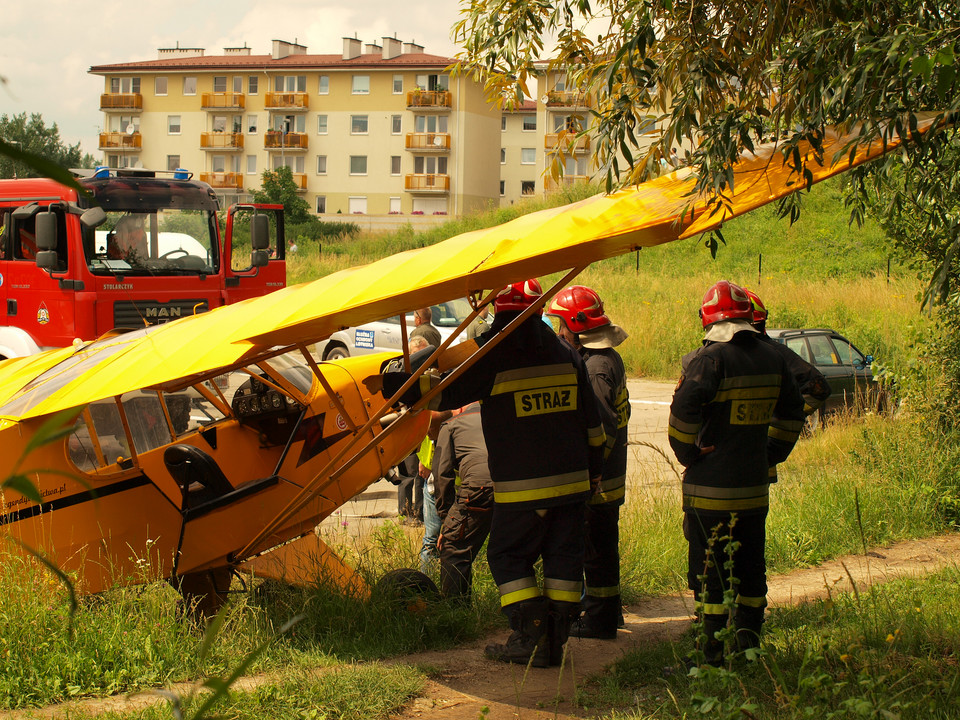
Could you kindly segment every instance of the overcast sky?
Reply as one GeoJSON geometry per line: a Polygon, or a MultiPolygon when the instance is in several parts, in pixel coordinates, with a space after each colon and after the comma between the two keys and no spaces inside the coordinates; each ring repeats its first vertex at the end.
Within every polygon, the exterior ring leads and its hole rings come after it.
{"type": "Polygon", "coordinates": [[[47,125],[56,122],[66,143],[82,142],[82,150],[98,157],[97,136],[104,119],[98,107],[104,79],[87,74],[93,65],[157,59],[158,47],[203,47],[210,55],[220,55],[224,47],[250,46],[253,54],[270,54],[272,39],[295,41],[306,46],[309,53],[341,53],[343,37],[356,35],[364,42],[379,41],[385,35],[424,45],[427,53],[452,56],[457,52],[449,33],[458,16],[459,4],[453,0],[276,0],[270,3],[250,0],[101,0],[95,3],[78,3],[73,0],[47,0],[39,6],[25,0],[5,0],[0,23],[0,75],[6,79],[6,86],[0,85],[0,114],[41,113],[47,125]]]}

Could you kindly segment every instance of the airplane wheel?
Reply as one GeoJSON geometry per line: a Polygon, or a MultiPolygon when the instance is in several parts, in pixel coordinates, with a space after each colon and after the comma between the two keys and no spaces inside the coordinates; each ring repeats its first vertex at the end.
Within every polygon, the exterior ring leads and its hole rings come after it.
{"type": "Polygon", "coordinates": [[[440,599],[440,591],[432,579],[423,573],[416,570],[406,568],[391,571],[382,576],[374,587],[372,593],[375,598],[382,598],[402,605],[411,612],[419,612],[425,609],[428,603],[440,599]]]}
{"type": "Polygon", "coordinates": [[[192,614],[197,621],[202,621],[217,614],[225,603],[232,578],[232,571],[228,568],[219,568],[214,570],[186,574],[172,579],[171,582],[181,595],[183,599],[185,609],[192,614]]]}

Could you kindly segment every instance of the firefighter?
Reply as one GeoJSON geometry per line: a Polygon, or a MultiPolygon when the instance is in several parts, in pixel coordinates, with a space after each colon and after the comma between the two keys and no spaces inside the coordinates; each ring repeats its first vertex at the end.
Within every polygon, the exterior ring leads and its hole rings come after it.
{"type": "MultiPolygon", "coordinates": [[[[604,437],[596,399],[581,357],[542,322],[541,313],[533,313],[430,403],[431,409],[453,409],[481,399],[481,423],[488,450],[488,467],[494,487],[494,501],[487,555],[490,569],[501,595],[501,607],[513,630],[506,643],[487,646],[484,654],[493,659],[542,667],[561,663],[571,621],[579,614],[583,570],[585,506],[592,484],[601,481],[604,437]],[[534,565],[542,557],[543,589],[538,586],[534,565]]],[[[541,300],[542,291],[536,279],[515,283],[501,290],[494,300],[495,316],[490,328],[475,341],[481,346],[505,328],[519,313],[541,300]]],[[[388,372],[367,380],[371,391],[380,387],[388,398],[409,378],[404,372],[388,372]]],[[[410,405],[439,378],[424,376],[401,399],[410,405]]]]}
{"type": "Polygon", "coordinates": [[[479,403],[472,403],[440,426],[434,459],[435,495],[437,512],[442,522],[439,541],[441,590],[444,597],[469,603],[472,583],[472,563],[489,534],[493,505],[493,486],[488,468],[487,451],[482,428],[479,403]]]}
{"type": "Polygon", "coordinates": [[[606,437],[602,480],[594,495],[589,499],[586,515],[586,548],[584,564],[585,590],[582,616],[575,631],[580,637],[615,639],[621,614],[619,578],[619,510],[624,501],[627,458],[628,427],[631,410],[623,361],[615,348],[627,338],[626,332],[612,322],[604,312],[603,302],[593,289],[583,286],[572,286],[561,291],[551,302],[546,313],[560,320],[559,336],[580,352],[584,359],[593,389],[598,399],[606,437]]]}
{"type": "Polygon", "coordinates": [[[762,339],[782,355],[799,386],[804,402],[804,414],[808,416],[820,410],[831,393],[830,387],[826,379],[821,372],[784,344],[771,339],[766,333],[766,323],[768,316],[768,312],[761,300],[756,294],[748,289],[744,289],[752,304],[752,324],[758,330],[762,339]]]}
{"type": "Polygon", "coordinates": [[[784,358],[760,338],[759,332],[752,326],[753,306],[743,288],[722,280],[710,288],[704,297],[700,312],[706,342],[690,360],[677,385],[670,408],[669,443],[684,469],[682,490],[685,534],[688,541],[688,585],[695,595],[697,612],[702,621],[705,661],[714,665],[722,663],[724,648],[716,634],[727,625],[727,607],[722,603],[727,588],[735,591],[733,620],[740,648],[758,645],[766,602],[765,523],[768,507],[768,469],[787,458],[803,425],[803,398],[784,358]]]}

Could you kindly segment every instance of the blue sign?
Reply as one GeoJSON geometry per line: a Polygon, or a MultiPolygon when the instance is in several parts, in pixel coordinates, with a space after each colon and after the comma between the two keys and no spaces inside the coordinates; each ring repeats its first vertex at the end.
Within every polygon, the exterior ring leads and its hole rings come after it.
{"type": "Polygon", "coordinates": [[[374,330],[356,329],[355,334],[355,341],[354,343],[357,348],[374,349],[374,330]]]}

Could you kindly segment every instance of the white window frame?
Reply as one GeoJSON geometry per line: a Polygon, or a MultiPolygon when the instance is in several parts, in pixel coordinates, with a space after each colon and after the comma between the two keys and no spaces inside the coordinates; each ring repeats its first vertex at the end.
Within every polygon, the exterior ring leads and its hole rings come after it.
{"type": "Polygon", "coordinates": [[[536,132],[537,126],[537,116],[534,114],[525,114],[521,116],[521,128],[522,132],[536,132]],[[532,127],[528,127],[528,120],[532,117],[532,127]]]}
{"type": "Polygon", "coordinates": [[[352,176],[366,176],[368,173],[368,156],[357,156],[351,155],[349,161],[349,174],[352,176]],[[354,161],[363,159],[363,171],[354,171],[354,161]]]}
{"type": "Polygon", "coordinates": [[[320,135],[327,135],[329,131],[328,122],[328,115],[322,114],[317,116],[317,133],[320,135]]]}
{"type": "Polygon", "coordinates": [[[395,74],[393,77],[392,91],[394,95],[403,93],[403,75],[399,75],[395,74]]]}
{"type": "Polygon", "coordinates": [[[316,173],[319,175],[327,175],[327,155],[317,155],[317,166],[316,173]]]}
{"type": "Polygon", "coordinates": [[[246,156],[246,173],[254,176],[257,172],[257,156],[254,154],[246,156]],[[251,160],[252,162],[252,170],[251,167],[251,160]]]}
{"type": "Polygon", "coordinates": [[[324,75],[322,74],[318,76],[318,95],[325,95],[329,94],[329,75],[324,75]]]}
{"type": "Polygon", "coordinates": [[[502,147],[500,150],[500,164],[505,166],[506,162],[506,149],[502,147]]]}
{"type": "Polygon", "coordinates": [[[367,214],[368,210],[367,201],[367,196],[348,196],[348,214],[367,214]],[[353,210],[354,204],[356,200],[356,206],[362,205],[362,210],[353,210]]]}
{"type": "Polygon", "coordinates": [[[362,115],[351,115],[351,126],[350,135],[369,135],[369,116],[365,114],[362,115]],[[362,125],[364,129],[358,129],[358,125],[362,125]]]}
{"type": "Polygon", "coordinates": [[[391,115],[391,134],[396,135],[402,134],[402,115],[398,114],[391,115]]]}
{"type": "Polygon", "coordinates": [[[257,95],[259,90],[259,76],[255,75],[250,75],[247,79],[247,94],[253,95],[257,95]]]}
{"type": "Polygon", "coordinates": [[[182,116],[178,114],[167,116],[167,135],[180,135],[182,132],[182,116]],[[173,129],[173,119],[176,118],[176,130],[173,129]]]}
{"type": "Polygon", "coordinates": [[[167,76],[156,76],[155,79],[155,96],[168,96],[168,80],[167,76]],[[161,82],[162,84],[162,92],[161,89],[161,82]]]}
{"type": "Polygon", "coordinates": [[[355,95],[366,95],[370,94],[370,75],[352,75],[351,92],[355,95]]]}
{"type": "Polygon", "coordinates": [[[391,156],[391,176],[398,176],[402,174],[402,156],[391,156]]]}
{"type": "Polygon", "coordinates": [[[316,214],[326,214],[326,196],[318,195],[316,198],[316,214]],[[322,208],[320,207],[322,203],[322,208]]]}
{"type": "Polygon", "coordinates": [[[185,76],[183,79],[183,96],[195,96],[197,93],[197,76],[185,76]],[[187,88],[192,84],[192,92],[187,88]]]}
{"type": "Polygon", "coordinates": [[[521,154],[520,165],[532,165],[536,164],[536,148],[521,148],[521,154]],[[530,157],[532,153],[532,159],[525,159],[530,157]]]}

